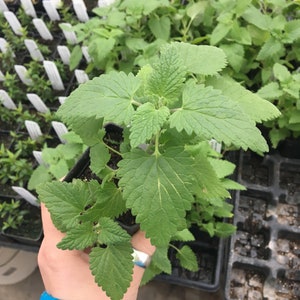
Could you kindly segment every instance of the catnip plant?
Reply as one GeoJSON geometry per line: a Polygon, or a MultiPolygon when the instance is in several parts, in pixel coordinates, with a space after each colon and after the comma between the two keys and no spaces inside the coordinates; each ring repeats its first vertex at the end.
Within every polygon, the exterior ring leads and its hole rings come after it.
{"type": "MultiPolygon", "coordinates": [[[[90,169],[100,180],[75,179],[71,182],[52,181],[37,187],[39,198],[49,210],[55,226],[67,235],[56,245],[62,249],[90,249],[90,268],[95,280],[112,300],[121,300],[132,279],[133,266],[130,236],[115,219],[129,210],[157,249],[145,274],[143,283],[162,272],[171,273],[171,263],[168,258],[168,249],[172,241],[190,241],[195,239],[189,227],[193,224],[213,235],[225,236],[234,232],[234,226],[221,222],[222,218],[232,216],[230,204],[226,201],[230,196],[229,190],[243,187],[226,177],[233,172],[234,166],[210,148],[209,141],[214,139],[223,145],[223,149],[250,149],[260,154],[268,150],[268,145],[255,124],[278,117],[280,113],[273,104],[248,91],[236,82],[221,75],[226,63],[226,56],[222,50],[213,46],[199,46],[175,42],[164,46],[154,60],[143,66],[136,75],[113,71],[90,80],[73,91],[58,111],[58,115],[82,140],[90,149],[90,169]],[[119,148],[112,147],[104,138],[106,125],[112,123],[122,128],[123,137],[119,148]],[[120,158],[115,169],[110,166],[112,156],[120,158]],[[117,277],[118,285],[113,284],[117,277]]],[[[177,249],[177,256],[183,267],[193,271],[198,269],[196,257],[191,248],[186,245],[177,249]]]]}

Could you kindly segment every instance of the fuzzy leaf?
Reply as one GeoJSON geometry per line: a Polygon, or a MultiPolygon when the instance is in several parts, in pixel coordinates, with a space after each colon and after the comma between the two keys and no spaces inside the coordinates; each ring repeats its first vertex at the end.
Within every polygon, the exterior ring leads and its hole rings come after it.
{"type": "Polygon", "coordinates": [[[159,155],[149,155],[142,150],[136,149],[131,152],[124,155],[124,159],[119,164],[119,175],[122,177],[118,184],[123,188],[123,194],[128,207],[132,209],[132,213],[137,216],[136,221],[141,224],[141,228],[146,231],[152,242],[158,246],[168,244],[170,237],[183,228],[181,228],[185,222],[184,218],[186,211],[190,209],[193,198],[193,193],[191,184],[193,181],[193,160],[180,148],[171,148],[166,153],[159,155]],[[160,224],[159,228],[156,224],[160,224]]]}
{"type": "Polygon", "coordinates": [[[195,254],[191,248],[187,245],[185,245],[177,252],[176,256],[178,260],[179,259],[181,266],[190,271],[194,272],[198,271],[199,268],[196,255],[195,254]]]}
{"type": "Polygon", "coordinates": [[[91,222],[87,223],[79,224],[76,224],[78,225],[69,229],[66,235],[57,245],[58,248],[65,250],[71,250],[75,249],[79,250],[83,250],[93,245],[97,240],[97,233],[93,230],[93,226],[91,222]]]}
{"type": "Polygon", "coordinates": [[[130,241],[127,242],[119,243],[115,245],[109,245],[105,248],[99,247],[94,247],[89,255],[90,259],[90,268],[93,274],[98,285],[101,286],[108,296],[113,300],[118,300],[122,299],[124,294],[128,288],[132,279],[132,272],[133,268],[132,257],[132,247],[130,241]]]}
{"type": "Polygon", "coordinates": [[[208,158],[209,161],[216,173],[218,177],[219,178],[223,178],[225,177],[233,174],[235,167],[236,166],[232,163],[228,161],[224,160],[208,158]]]}
{"type": "Polygon", "coordinates": [[[229,32],[232,28],[232,23],[230,22],[226,23],[218,23],[213,30],[211,34],[210,40],[211,44],[211,45],[215,45],[223,39],[229,32]]]}
{"type": "Polygon", "coordinates": [[[292,20],[286,23],[285,26],[285,33],[286,37],[289,41],[290,42],[296,41],[296,40],[300,39],[300,20],[298,19],[296,20],[292,20]]]}
{"type": "Polygon", "coordinates": [[[83,210],[90,202],[87,183],[85,183],[79,180],[74,180],[73,183],[61,182],[56,181],[47,183],[38,187],[37,191],[39,195],[39,200],[44,203],[50,212],[52,220],[54,224],[60,231],[65,232],[77,224],[78,217],[83,210]]]}
{"type": "Polygon", "coordinates": [[[135,77],[131,74],[127,75],[122,72],[119,73],[113,72],[93,79],[81,85],[69,96],[64,104],[58,109],[58,116],[60,116],[64,122],[72,126],[77,123],[77,117],[88,118],[92,117],[97,118],[104,118],[104,122],[113,122],[119,124],[128,124],[130,121],[134,110],[131,103],[134,94],[139,87],[139,79],[135,77]]]}
{"type": "Polygon", "coordinates": [[[110,158],[109,152],[107,148],[104,144],[105,143],[99,143],[90,147],[90,167],[93,172],[97,175],[104,169],[110,158]]]}
{"type": "Polygon", "coordinates": [[[276,82],[270,82],[257,91],[257,95],[265,99],[269,99],[272,100],[277,99],[283,95],[283,91],[280,88],[278,83],[276,82]]]}
{"type": "Polygon", "coordinates": [[[227,64],[225,52],[219,48],[212,46],[203,45],[199,46],[193,45],[186,43],[174,43],[180,55],[183,60],[184,65],[189,72],[202,75],[214,75],[221,71],[227,64]]]}
{"type": "Polygon", "coordinates": [[[184,230],[177,232],[172,238],[173,241],[184,241],[182,242],[194,241],[195,239],[195,238],[191,232],[187,229],[184,229],[184,230]]]}
{"type": "Polygon", "coordinates": [[[272,104],[268,101],[263,99],[259,96],[249,91],[229,77],[214,77],[207,80],[207,83],[217,89],[221,90],[222,94],[230,98],[230,100],[235,101],[252,120],[256,122],[260,122],[270,120],[276,118],[280,115],[280,111],[272,104]],[[255,107],[255,110],[252,108],[255,107]]]}
{"type": "Polygon", "coordinates": [[[217,222],[215,228],[215,232],[217,236],[222,237],[227,237],[234,233],[236,231],[236,227],[232,224],[229,223],[217,222]]]}
{"type": "Polygon", "coordinates": [[[171,274],[172,268],[171,263],[168,257],[168,247],[157,247],[155,253],[152,255],[151,262],[153,264],[161,270],[161,272],[165,272],[167,274],[171,274]]]}
{"type": "Polygon", "coordinates": [[[227,145],[234,145],[243,149],[251,148],[254,151],[260,151],[264,152],[268,150],[267,144],[256,127],[254,122],[237,106],[235,102],[222,95],[220,91],[205,86],[191,84],[183,91],[183,101],[182,108],[173,113],[170,118],[170,126],[176,128],[179,132],[184,130],[189,134],[195,133],[209,140],[213,138],[219,142],[223,142],[227,145]]]}
{"type": "Polygon", "coordinates": [[[244,13],[242,16],[245,20],[251,24],[252,24],[263,30],[269,30],[272,20],[270,16],[269,15],[265,15],[258,9],[251,5],[244,13]]]}
{"type": "Polygon", "coordinates": [[[155,109],[154,104],[150,103],[145,103],[137,109],[133,117],[132,126],[130,129],[131,132],[130,137],[130,143],[133,148],[143,143],[152,138],[152,136],[158,132],[161,128],[167,119],[169,115],[169,109],[165,106],[158,108],[160,109],[155,109]]]}
{"type": "Polygon", "coordinates": [[[261,61],[269,59],[276,59],[280,53],[283,49],[283,46],[280,41],[279,41],[272,37],[270,37],[262,47],[257,55],[257,60],[261,61]]]}
{"type": "Polygon", "coordinates": [[[161,39],[166,41],[168,40],[170,36],[170,32],[171,24],[170,20],[168,16],[162,16],[160,17],[151,17],[148,23],[148,25],[151,31],[156,38],[157,39],[161,39]]]}

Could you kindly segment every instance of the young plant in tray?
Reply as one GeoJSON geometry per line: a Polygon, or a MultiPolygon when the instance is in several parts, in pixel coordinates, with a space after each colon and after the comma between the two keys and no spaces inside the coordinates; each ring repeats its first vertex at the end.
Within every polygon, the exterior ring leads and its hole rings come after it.
{"type": "MultiPolygon", "coordinates": [[[[280,113],[272,104],[247,90],[232,80],[219,74],[226,65],[226,58],[223,51],[213,46],[198,46],[182,43],[172,43],[162,48],[159,55],[150,63],[141,68],[137,75],[114,72],[97,77],[79,86],[59,109],[58,114],[82,139],[85,144],[90,147],[90,168],[99,180],[74,179],[71,183],[55,181],[38,186],[37,190],[41,201],[45,203],[51,214],[55,226],[66,235],[57,246],[62,249],[84,249],[91,246],[90,267],[96,281],[112,299],[121,299],[130,284],[133,268],[130,236],[115,219],[126,211],[130,211],[157,249],[145,274],[144,282],[161,272],[171,273],[171,264],[167,255],[170,242],[174,240],[186,241],[195,239],[189,229],[193,223],[210,233],[225,236],[235,231],[232,225],[219,222],[222,217],[231,217],[231,207],[225,200],[230,197],[228,190],[242,188],[236,183],[226,178],[233,171],[234,166],[215,153],[208,145],[212,138],[223,144],[224,149],[231,147],[251,150],[261,153],[269,150],[267,144],[255,124],[277,117],[280,113]],[[117,147],[105,137],[105,128],[108,123],[114,123],[123,129],[122,143],[117,147]],[[118,277],[118,286],[113,283],[118,277]]],[[[179,260],[185,268],[194,271],[198,268],[195,256],[187,245],[177,250],[179,260]]]]}

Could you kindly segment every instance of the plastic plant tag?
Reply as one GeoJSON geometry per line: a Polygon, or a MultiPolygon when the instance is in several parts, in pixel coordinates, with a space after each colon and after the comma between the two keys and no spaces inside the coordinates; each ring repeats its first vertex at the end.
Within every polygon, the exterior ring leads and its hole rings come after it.
{"type": "Polygon", "coordinates": [[[32,205],[35,206],[39,207],[40,205],[36,197],[31,193],[29,191],[22,187],[12,186],[12,189],[18,194],[25,200],[32,205]]]}
{"type": "Polygon", "coordinates": [[[6,11],[3,13],[6,19],[13,31],[16,35],[22,36],[23,32],[23,28],[22,28],[21,24],[14,13],[10,11],[6,11]]]}
{"type": "Polygon", "coordinates": [[[222,145],[222,144],[218,142],[214,139],[211,139],[209,142],[212,149],[219,153],[221,153],[222,145]]]}
{"type": "Polygon", "coordinates": [[[32,59],[38,61],[43,61],[44,59],[43,55],[42,54],[34,40],[29,39],[25,39],[24,42],[26,47],[29,52],[32,59]]]}
{"type": "Polygon", "coordinates": [[[62,143],[66,143],[67,142],[63,139],[63,135],[67,133],[68,131],[68,130],[65,125],[61,122],[56,121],[52,121],[51,123],[57,135],[62,143]]]}
{"type": "Polygon", "coordinates": [[[65,101],[67,97],[63,96],[59,96],[61,97],[58,97],[58,99],[61,105],[62,104],[65,102],[65,101]]]}
{"type": "Polygon", "coordinates": [[[42,39],[47,40],[53,40],[53,37],[51,33],[42,19],[36,18],[34,20],[33,18],[33,23],[36,29],[42,38],[42,39]]]}
{"type": "Polygon", "coordinates": [[[75,76],[77,80],[78,83],[81,84],[87,82],[89,79],[88,75],[85,72],[85,71],[77,69],[75,71],[75,76]]]}
{"type": "Polygon", "coordinates": [[[46,72],[51,83],[53,89],[56,90],[60,91],[65,89],[61,77],[57,68],[54,62],[50,61],[43,61],[43,64],[46,72]]]}
{"type": "Polygon", "coordinates": [[[60,20],[60,16],[56,8],[55,2],[54,4],[53,1],[49,0],[43,0],[43,5],[45,10],[49,17],[51,21],[58,21],[60,20]]]}
{"type": "Polygon", "coordinates": [[[21,4],[24,10],[27,15],[32,17],[35,18],[36,18],[36,12],[33,5],[31,0],[21,0],[21,4]]]}
{"type": "Polygon", "coordinates": [[[1,70],[0,71],[0,81],[3,81],[1,82],[5,81],[5,77],[1,70]]]}
{"type": "Polygon", "coordinates": [[[91,62],[91,58],[88,52],[88,46],[82,46],[81,49],[84,57],[88,63],[91,62]]]}
{"type": "Polygon", "coordinates": [[[20,65],[15,65],[14,67],[16,72],[20,79],[24,84],[28,86],[32,86],[33,84],[32,80],[28,76],[28,72],[26,68],[24,66],[20,65]]]}
{"type": "Polygon", "coordinates": [[[69,65],[70,63],[70,58],[71,54],[67,46],[62,45],[58,45],[57,48],[57,50],[62,61],[65,65],[69,65]]]}
{"type": "Polygon", "coordinates": [[[87,9],[85,3],[84,4],[83,0],[72,0],[73,4],[73,7],[76,14],[78,18],[81,22],[85,22],[89,20],[89,17],[87,13],[87,9]]]}
{"type": "Polygon", "coordinates": [[[0,38],[0,51],[3,53],[5,53],[7,50],[9,46],[8,42],[3,38],[0,38]]]}
{"type": "Polygon", "coordinates": [[[98,6],[101,7],[105,7],[110,5],[116,1],[114,0],[98,0],[98,6]]]}
{"type": "Polygon", "coordinates": [[[45,113],[49,112],[49,108],[47,107],[38,95],[32,93],[28,93],[27,96],[28,99],[38,112],[45,113]]]}
{"type": "Polygon", "coordinates": [[[35,158],[39,165],[43,165],[44,163],[43,159],[42,158],[42,151],[38,151],[34,150],[33,153],[34,158],[35,158]]]}
{"type": "Polygon", "coordinates": [[[3,1],[5,0],[0,0],[0,12],[8,11],[9,10],[5,2],[3,1]]]}
{"type": "Polygon", "coordinates": [[[7,108],[13,110],[17,109],[17,107],[11,98],[5,90],[0,90],[0,102],[7,108]]]}
{"type": "Polygon", "coordinates": [[[76,44],[77,42],[77,38],[75,32],[72,31],[72,25],[69,23],[62,23],[60,24],[64,35],[68,43],[69,42],[71,44],[76,44]]]}
{"type": "Polygon", "coordinates": [[[63,1],[61,0],[50,0],[55,7],[57,8],[61,8],[63,5],[63,1]]]}
{"type": "Polygon", "coordinates": [[[26,119],[25,124],[26,128],[31,139],[36,140],[43,135],[42,134],[42,133],[39,125],[35,121],[27,120],[26,119]]]}

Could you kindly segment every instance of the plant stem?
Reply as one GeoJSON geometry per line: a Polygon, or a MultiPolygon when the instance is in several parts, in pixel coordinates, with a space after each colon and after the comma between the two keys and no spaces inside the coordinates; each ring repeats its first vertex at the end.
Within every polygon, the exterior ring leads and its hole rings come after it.
{"type": "Polygon", "coordinates": [[[118,151],[106,144],[105,145],[109,150],[118,155],[122,157],[124,156],[118,151]]]}

